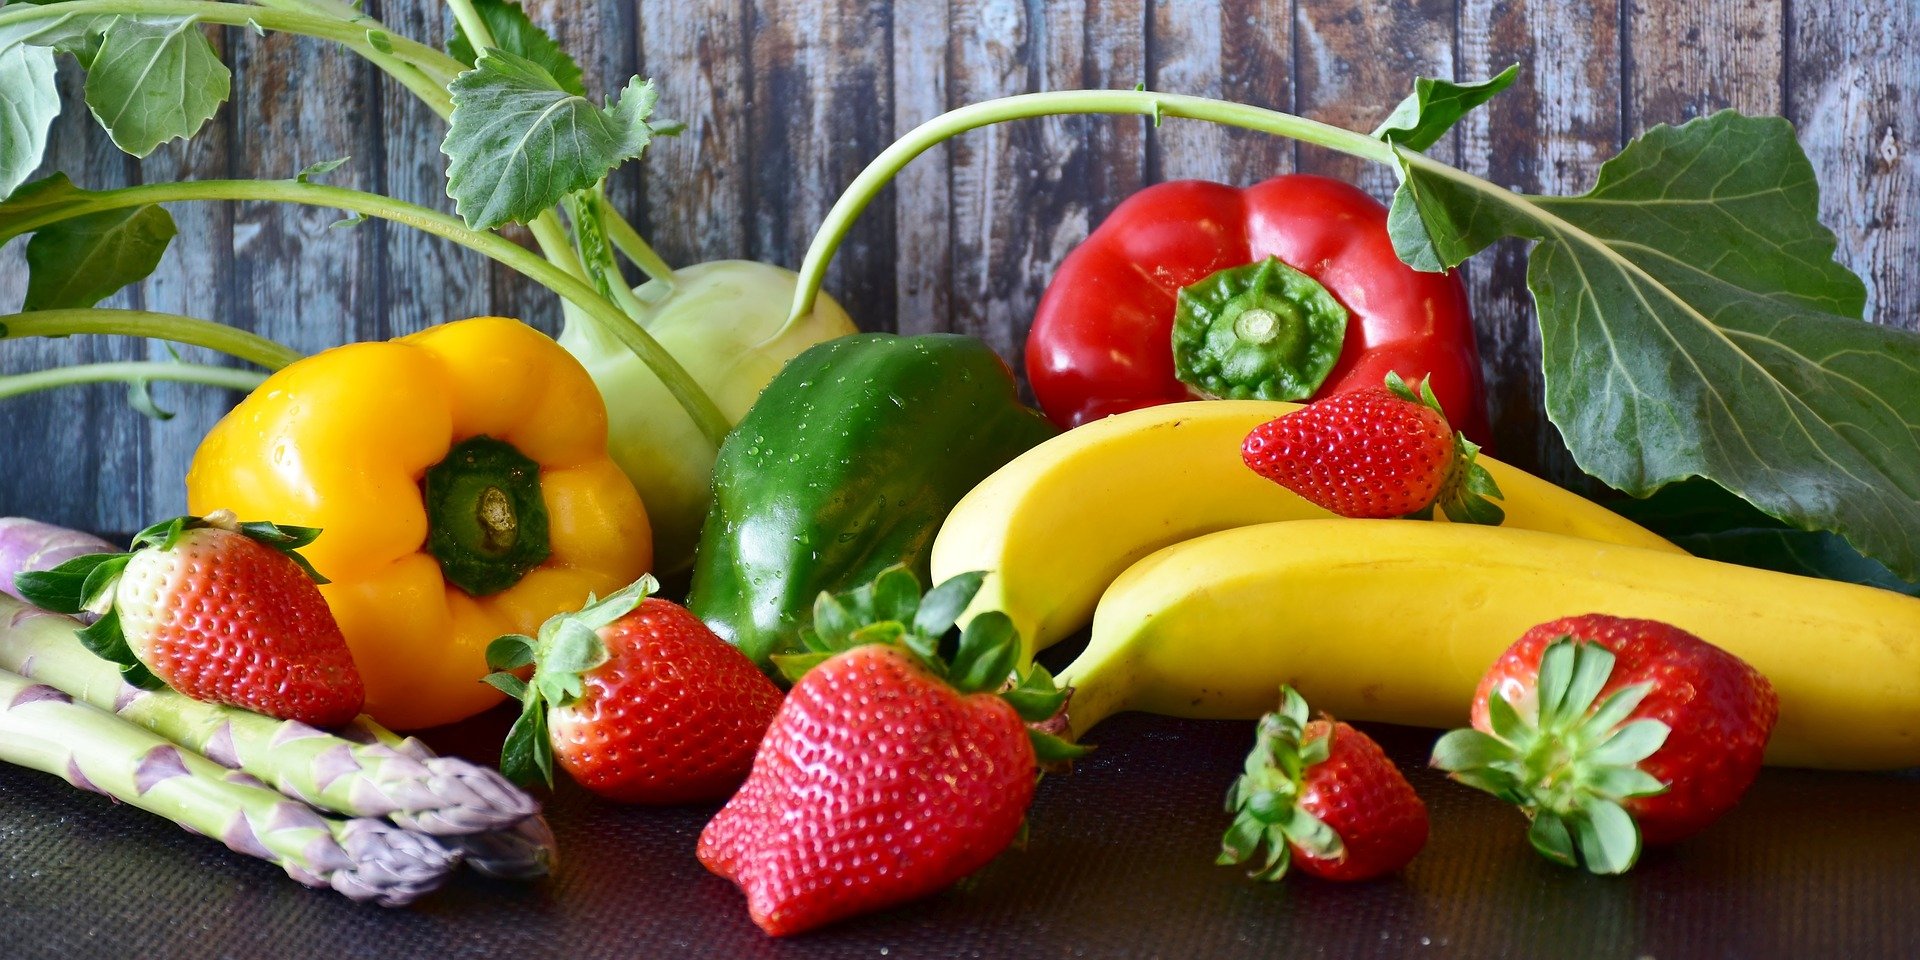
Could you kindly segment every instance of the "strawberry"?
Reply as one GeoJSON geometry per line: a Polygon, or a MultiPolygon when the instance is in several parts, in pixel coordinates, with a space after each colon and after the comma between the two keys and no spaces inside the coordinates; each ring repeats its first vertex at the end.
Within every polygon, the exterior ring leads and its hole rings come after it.
{"type": "Polygon", "coordinates": [[[1479,447],[1450,427],[1427,380],[1422,381],[1418,396],[1397,374],[1389,373],[1384,386],[1332,395],[1254,428],[1242,444],[1242,458],[1249,468],[1336,515],[1361,518],[1430,517],[1436,504],[1454,521],[1498,525],[1505,513],[1487,498],[1501,498],[1497,484],[1477,459],[1479,447]]]}
{"type": "Polygon", "coordinates": [[[1222,842],[1221,865],[1247,863],[1264,843],[1269,848],[1264,864],[1250,875],[1261,880],[1279,880],[1296,860],[1302,872],[1328,880],[1355,881],[1372,879],[1404,868],[1426,844],[1430,826],[1424,805],[1402,773],[1371,738],[1347,724],[1329,719],[1308,722],[1308,705],[1292,687],[1283,687],[1281,710],[1266,714],[1259,723],[1255,748],[1247,757],[1245,771],[1228,790],[1227,810],[1237,816],[1222,842]]]}
{"type": "Polygon", "coordinates": [[[1079,749],[1025,726],[1056,714],[1065,696],[1039,666],[1008,687],[1020,650],[1018,635],[1003,613],[981,613],[962,632],[950,663],[939,657],[941,639],[981,585],[980,573],[954,577],[921,598],[918,581],[901,566],[842,598],[822,593],[805,639],[808,653],[775,658],[785,672],[798,678],[760,747],[747,782],[703,831],[697,852],[704,865],[743,888],[753,922],[778,937],[938,892],[992,860],[1017,837],[1042,763],[1077,755],[1079,749]]]}
{"type": "Polygon", "coordinates": [[[1531,841],[1544,856],[1570,866],[1582,863],[1593,873],[1618,874],[1632,867],[1643,844],[1670,844],[1699,832],[1734,806],[1756,777],[1778,713],[1778,698],[1766,678],[1739,658],[1679,628],[1660,622],[1592,614],[1553,621],[1530,629],[1497,659],[1479,684],[1472,710],[1473,729],[1455,730],[1437,742],[1432,761],[1459,781],[1518,804],[1532,821],[1531,841]]]}
{"type": "Polygon", "coordinates": [[[122,675],[135,684],[153,689],[163,683],[192,698],[231,705],[320,727],[335,726],[355,718],[364,703],[363,685],[346,642],[316,584],[325,582],[296,551],[318,537],[320,530],[261,522],[240,523],[222,510],[205,518],[182,517],[151,526],[133,539],[130,553],[79,556],[47,572],[22,574],[16,584],[30,602],[65,613],[94,612],[102,616],[79,634],[91,651],[122,666],[122,675]]]}
{"type": "Polygon", "coordinates": [[[551,781],[554,758],[575,781],[596,794],[616,801],[661,805],[717,800],[728,796],[746,776],[756,748],[780,704],[782,693],[750,660],[683,607],[651,596],[658,585],[650,575],[578,612],[555,615],[543,624],[537,638],[511,634],[497,639],[487,650],[489,665],[504,672],[534,665],[530,683],[509,672],[492,673],[486,680],[522,702],[523,709],[502,750],[502,771],[517,782],[551,781]]]}

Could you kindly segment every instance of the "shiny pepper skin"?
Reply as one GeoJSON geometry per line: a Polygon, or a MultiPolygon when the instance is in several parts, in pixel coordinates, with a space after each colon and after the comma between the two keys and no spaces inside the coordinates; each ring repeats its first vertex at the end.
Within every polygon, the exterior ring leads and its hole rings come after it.
{"type": "Polygon", "coordinates": [[[242,516],[321,529],[320,536],[301,552],[329,582],[321,588],[365,682],[366,711],[386,726],[410,730],[459,721],[500,702],[503,694],[484,683],[486,645],[502,634],[531,632],[549,617],[632,583],[652,565],[651,529],[638,493],[608,453],[606,407],[583,366],[550,338],[516,320],[488,317],[448,323],[391,341],[349,344],[302,359],[274,374],[215,425],[196,453],[187,477],[188,502],[197,515],[224,508],[242,516]],[[476,596],[452,584],[429,547],[434,526],[422,483],[429,470],[449,460],[456,444],[492,437],[536,464],[550,553],[506,588],[476,596]]]}
{"type": "Polygon", "coordinates": [[[607,661],[581,675],[585,693],[571,704],[550,710],[549,729],[555,758],[575,781],[602,797],[629,803],[674,804],[721,799],[729,795],[747,774],[760,741],[782,700],[781,691],[745,655],[718,637],[683,607],[652,597],[635,610],[597,632],[607,651],[607,661]]]}
{"type": "Polygon", "coordinates": [[[703,831],[698,856],[712,872],[732,879],[746,892],[751,918],[770,935],[787,935],[936,892],[987,864],[1015,838],[1032,797],[1037,770],[1034,751],[1020,717],[1007,702],[989,693],[960,694],[897,648],[878,644],[856,647],[810,670],[790,692],[764,741],[745,785],[703,831]]]}

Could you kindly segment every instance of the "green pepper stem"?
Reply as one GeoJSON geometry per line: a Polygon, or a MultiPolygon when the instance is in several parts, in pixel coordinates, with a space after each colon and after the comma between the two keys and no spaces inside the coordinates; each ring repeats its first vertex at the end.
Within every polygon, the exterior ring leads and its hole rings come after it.
{"type": "Polygon", "coordinates": [[[20,374],[0,376],[0,399],[71,385],[108,382],[138,383],[145,381],[166,381],[199,384],[244,392],[251,391],[267,378],[260,372],[207,365],[167,362],[128,361],[67,366],[20,374]]]}
{"type": "Polygon", "coordinates": [[[479,252],[519,272],[574,304],[642,359],[716,447],[731,428],[724,415],[675,358],[642,327],[577,276],[498,235],[469,228],[457,218],[421,206],[370,193],[333,186],[289,180],[204,180],[153,184],[102,191],[84,192],[71,203],[25,216],[10,226],[21,234],[47,224],[98,211],[155,203],[206,200],[231,200],[281,202],[340,209],[407,225],[479,252]]]}
{"type": "Polygon", "coordinates": [[[57,337],[81,334],[116,335],[153,338],[207,348],[275,371],[301,358],[302,354],[292,348],[253,333],[198,318],[151,311],[107,309],[59,309],[0,315],[0,339],[31,337],[57,337]]]}
{"type": "Polygon", "coordinates": [[[1051,115],[1098,114],[1144,115],[1153,118],[1156,124],[1165,116],[1195,119],[1295,138],[1384,164],[1395,162],[1392,146],[1368,135],[1283,112],[1202,97],[1134,91],[1070,90],[1012,96],[973,104],[947,112],[916,127],[879,154],[848,186],[825,217],[804,258],[790,317],[797,320],[811,311],[831,258],[857,218],[893,177],[920,153],[963,132],[1004,121],[1051,115]]]}

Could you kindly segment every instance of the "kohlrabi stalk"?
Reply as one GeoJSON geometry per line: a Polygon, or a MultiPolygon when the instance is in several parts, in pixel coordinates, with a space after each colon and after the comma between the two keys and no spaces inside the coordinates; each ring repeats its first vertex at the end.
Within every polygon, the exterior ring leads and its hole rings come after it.
{"type": "Polygon", "coordinates": [[[266,375],[259,372],[200,364],[153,361],[127,361],[74,365],[18,374],[0,375],[0,399],[8,398],[71,385],[120,382],[135,385],[157,381],[187,383],[245,392],[252,390],[265,380],[266,375]]]}
{"type": "Polygon", "coordinates": [[[0,340],[34,337],[60,337],[85,334],[114,335],[152,338],[210,349],[275,371],[302,357],[298,351],[277,342],[237,328],[192,317],[150,311],[95,309],[48,309],[0,316],[0,340]]]}
{"type": "MultiPolygon", "coordinates": [[[[203,0],[73,0],[49,5],[11,5],[0,10],[0,29],[37,20],[60,21],[68,18],[118,16],[183,17],[199,22],[275,31],[335,41],[370,59],[378,55],[419,69],[431,83],[438,84],[443,101],[446,84],[466,67],[444,53],[390,31],[337,17],[254,5],[203,0]],[[368,33],[379,32],[393,51],[389,55],[378,49],[368,33]]],[[[421,93],[413,84],[408,89],[421,93]]]]}
{"type": "Polygon", "coordinates": [[[811,311],[831,258],[861,212],[900,170],[924,151],[968,130],[1007,121],[1046,116],[1086,114],[1142,115],[1152,118],[1157,125],[1163,117],[1190,118],[1279,135],[1319,145],[1384,164],[1396,162],[1395,147],[1373,136],[1278,111],[1208,98],[1141,91],[1071,90],[1012,96],[968,105],[948,112],[917,126],[880,153],[848,186],[825,217],[807,251],[790,315],[796,319],[811,311]]]}
{"type": "MultiPolygon", "coordinates": [[[[279,202],[333,208],[405,224],[476,251],[510,267],[572,303],[611,337],[638,356],[689,414],[708,441],[717,447],[732,425],[674,357],[659,345],[644,327],[601,295],[583,279],[494,233],[471,229],[457,218],[422,206],[362,191],[291,180],[202,180],[146,185],[87,193],[38,215],[24,215],[12,226],[21,233],[80,215],[147,204],[202,200],[242,200],[279,202]]],[[[234,383],[241,370],[206,375],[214,379],[196,379],[176,370],[173,376],[154,375],[150,379],[185,380],[223,385],[234,383]]],[[[76,367],[19,376],[72,375],[76,367]]],[[[34,389],[80,380],[35,382],[34,389]]],[[[255,374],[242,390],[258,384],[255,374]]],[[[192,365],[153,364],[161,368],[192,365]]]]}
{"type": "MultiPolygon", "coordinates": [[[[0,10],[0,31],[42,20],[51,28],[73,19],[129,15],[186,17],[195,21],[290,33],[339,42],[381,68],[444,119],[451,117],[452,102],[447,85],[468,67],[447,54],[390,31],[380,22],[337,0],[268,0],[259,6],[194,0],[70,0],[59,4],[10,7],[0,10]]],[[[588,276],[557,213],[549,208],[527,224],[552,270],[533,268],[536,259],[512,242],[461,226],[459,236],[422,221],[422,213],[458,224],[423,207],[392,201],[393,209],[387,213],[340,204],[342,208],[411,225],[472,248],[529,276],[572,303],[574,310],[607,327],[606,333],[632,351],[658,376],[710,443],[717,445],[729,426],[702,389],[666,351],[658,348],[632,315],[581,283],[569,284],[559,275],[581,282],[588,276]],[[497,243],[469,242],[482,235],[494,237],[497,243]]],[[[82,375],[9,381],[15,393],[92,380],[120,378],[125,372],[99,368],[82,375]]],[[[448,4],[474,44],[484,47],[495,42],[485,23],[465,0],[453,0],[448,4]]],[[[607,209],[608,225],[617,231],[622,250],[651,252],[626,222],[607,209]]],[[[174,369],[169,379],[227,385],[233,380],[214,373],[211,380],[190,378],[188,370],[174,369]]],[[[57,216],[19,228],[20,233],[85,212],[68,206],[57,216]]],[[[640,265],[649,271],[666,266],[656,257],[640,265]]],[[[210,195],[174,199],[240,199],[210,195]]],[[[20,42],[31,38],[26,34],[13,37],[20,42]]],[[[246,199],[283,199],[254,195],[246,199]]]]}

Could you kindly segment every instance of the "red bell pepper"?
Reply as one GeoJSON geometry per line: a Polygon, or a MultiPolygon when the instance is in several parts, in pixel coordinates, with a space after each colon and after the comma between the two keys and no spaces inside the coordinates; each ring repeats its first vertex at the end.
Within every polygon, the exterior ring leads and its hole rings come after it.
{"type": "Polygon", "coordinates": [[[1487,443],[1488,426],[1480,363],[1466,295],[1458,275],[1418,272],[1398,259],[1388,236],[1386,208],[1351,184],[1319,176],[1289,174],[1243,189],[1202,181],[1169,182],[1146,188],[1122,203],[1059,267],[1041,301],[1027,343],[1026,368],[1041,409],[1065,428],[1127,410],[1208,396],[1297,400],[1379,385],[1391,370],[1412,383],[1427,376],[1451,422],[1479,443],[1487,443]]]}

